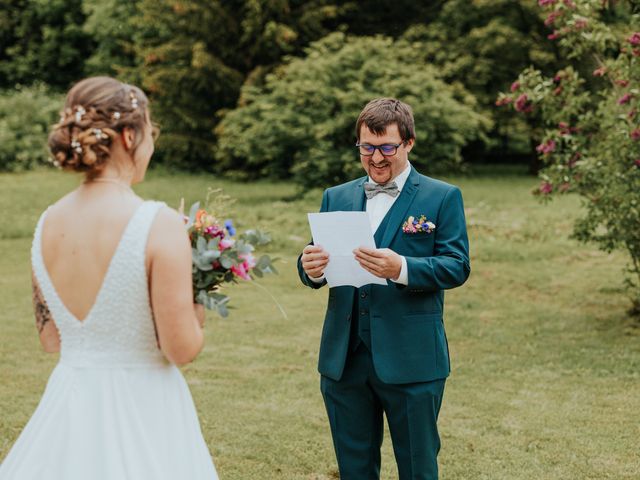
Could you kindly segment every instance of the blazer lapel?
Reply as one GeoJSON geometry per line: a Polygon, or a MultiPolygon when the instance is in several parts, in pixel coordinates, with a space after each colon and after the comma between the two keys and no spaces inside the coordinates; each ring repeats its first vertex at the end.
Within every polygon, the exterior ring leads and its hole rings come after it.
{"type": "Polygon", "coordinates": [[[364,177],[357,182],[353,190],[352,211],[365,211],[365,205],[366,207],[365,199],[365,195],[363,186],[368,177],[364,177]]]}
{"type": "MultiPolygon", "coordinates": [[[[415,168],[411,166],[411,172],[403,187],[399,197],[393,205],[390,217],[387,223],[385,231],[378,248],[387,248],[390,244],[400,229],[406,217],[409,208],[418,190],[419,180],[419,175],[415,168]]],[[[361,188],[362,192],[365,189],[361,188]]]]}

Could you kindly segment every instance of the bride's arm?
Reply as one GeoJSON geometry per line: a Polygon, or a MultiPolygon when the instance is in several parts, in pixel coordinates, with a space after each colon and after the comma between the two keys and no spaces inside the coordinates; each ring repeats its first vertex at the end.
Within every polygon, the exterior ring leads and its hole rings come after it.
{"type": "Polygon", "coordinates": [[[163,208],[156,217],[149,236],[147,251],[151,303],[157,330],[160,348],[166,357],[175,364],[181,365],[192,361],[202,349],[204,338],[201,324],[204,319],[204,313],[193,305],[191,246],[181,217],[174,211],[168,208],[163,208]]]}
{"type": "Polygon", "coordinates": [[[43,348],[46,352],[53,353],[60,351],[60,342],[59,333],[34,274],[32,272],[33,302],[35,318],[41,344],[43,348]]]}

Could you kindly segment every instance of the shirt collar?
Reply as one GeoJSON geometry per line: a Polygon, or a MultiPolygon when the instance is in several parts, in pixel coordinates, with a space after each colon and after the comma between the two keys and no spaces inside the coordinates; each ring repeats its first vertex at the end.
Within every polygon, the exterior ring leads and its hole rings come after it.
{"type": "MultiPolygon", "coordinates": [[[[393,179],[389,183],[394,180],[400,193],[403,187],[406,182],[411,171],[411,165],[408,161],[405,169],[393,179]]],[[[372,183],[377,183],[372,181],[370,177],[368,177],[368,181],[372,183]]]]}

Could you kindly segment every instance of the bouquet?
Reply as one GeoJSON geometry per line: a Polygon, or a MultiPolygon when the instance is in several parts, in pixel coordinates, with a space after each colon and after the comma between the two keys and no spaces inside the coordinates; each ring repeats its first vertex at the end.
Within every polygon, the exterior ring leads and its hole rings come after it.
{"type": "MultiPolygon", "coordinates": [[[[269,235],[258,230],[248,230],[238,235],[231,219],[221,222],[211,213],[201,206],[199,201],[191,206],[189,215],[184,217],[186,228],[192,245],[192,271],[194,302],[201,304],[208,309],[216,311],[223,317],[227,317],[229,297],[220,291],[223,283],[237,283],[238,279],[248,281],[252,280],[254,275],[261,278],[265,273],[277,273],[268,255],[262,255],[256,260],[254,253],[255,248],[268,244],[271,240],[269,235]]],[[[179,209],[183,212],[183,204],[179,209]]]]}

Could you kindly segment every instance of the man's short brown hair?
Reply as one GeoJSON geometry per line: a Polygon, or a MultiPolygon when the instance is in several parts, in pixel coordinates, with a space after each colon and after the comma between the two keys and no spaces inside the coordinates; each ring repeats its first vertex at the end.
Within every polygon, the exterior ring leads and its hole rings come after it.
{"type": "Polygon", "coordinates": [[[356,126],[356,137],[359,142],[361,129],[363,123],[372,132],[377,135],[384,134],[388,126],[392,124],[396,123],[403,143],[415,139],[415,127],[413,115],[411,107],[405,103],[393,98],[379,98],[370,101],[364,108],[357,119],[356,126]]]}

